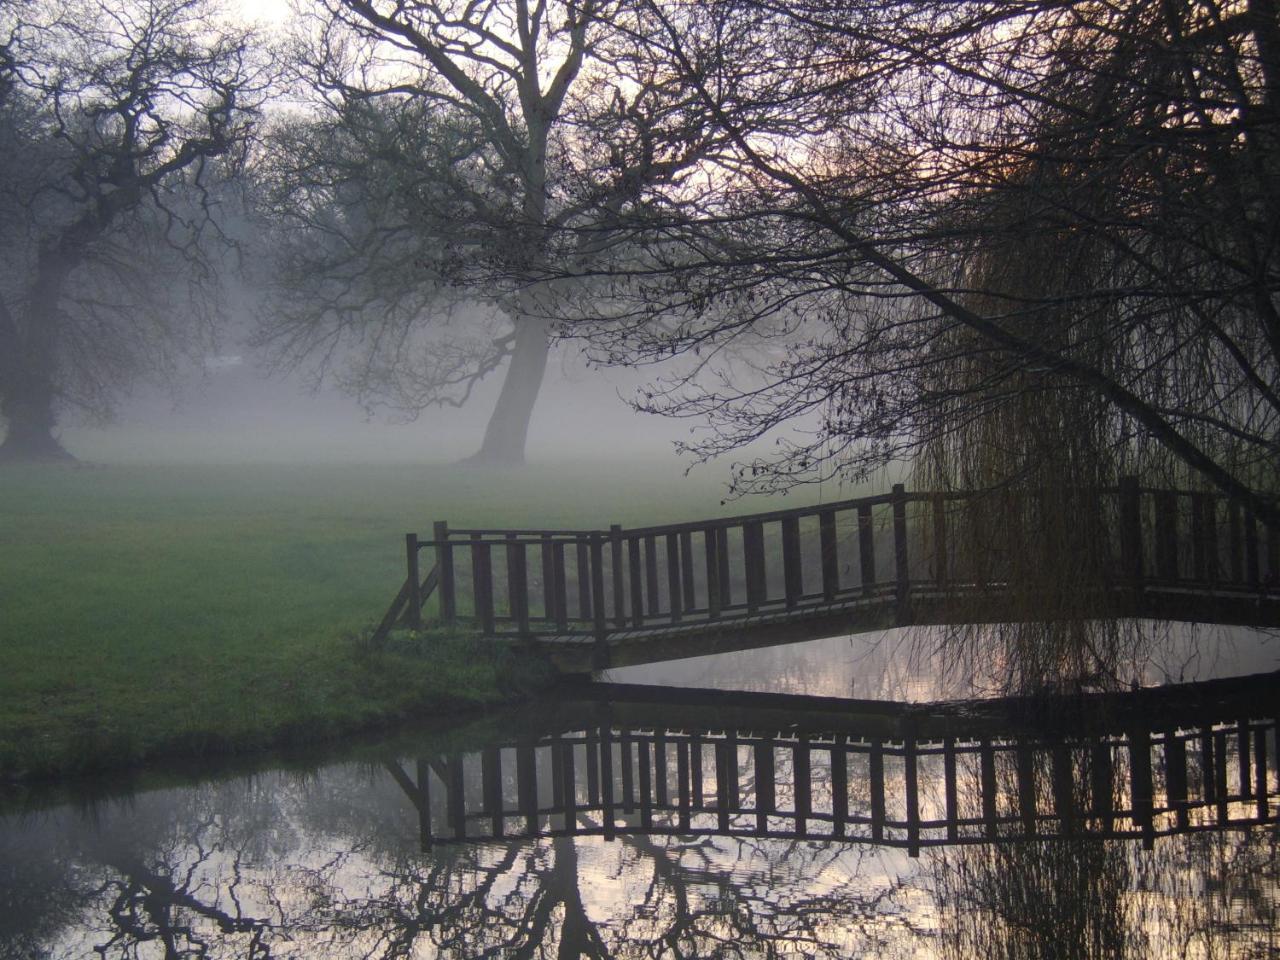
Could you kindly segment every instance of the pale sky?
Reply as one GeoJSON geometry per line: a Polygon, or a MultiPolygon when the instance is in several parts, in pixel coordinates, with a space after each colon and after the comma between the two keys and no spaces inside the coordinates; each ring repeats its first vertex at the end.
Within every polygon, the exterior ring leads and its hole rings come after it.
{"type": "Polygon", "coordinates": [[[255,21],[268,24],[281,22],[288,15],[288,0],[233,0],[233,6],[241,11],[246,20],[255,21]]]}

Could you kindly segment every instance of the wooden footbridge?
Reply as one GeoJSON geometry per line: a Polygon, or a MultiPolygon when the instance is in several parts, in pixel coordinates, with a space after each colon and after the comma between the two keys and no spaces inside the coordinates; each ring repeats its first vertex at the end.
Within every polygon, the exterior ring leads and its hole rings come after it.
{"type": "Polygon", "coordinates": [[[850,840],[906,849],[912,857],[932,846],[1086,837],[1137,840],[1150,847],[1160,836],[1207,830],[1239,829],[1280,822],[1280,779],[1277,775],[1276,712],[1280,675],[1269,674],[1120,693],[917,705],[832,698],[601,684],[565,685],[550,712],[519,719],[519,736],[479,751],[421,755],[413,765],[390,761],[385,766],[417,811],[421,844],[567,836],[694,835],[850,840]]]}
{"type": "MultiPolygon", "coordinates": [[[[920,624],[997,622],[1025,617],[1035,598],[1011,595],[1009,569],[1017,557],[957,548],[955,541],[997,518],[1037,537],[1035,513],[1000,492],[909,492],[897,484],[890,493],[826,504],[689,523],[601,530],[524,530],[456,529],[437,521],[430,539],[406,534],[407,578],[375,633],[380,639],[399,623],[418,630],[428,621],[491,638],[517,638],[541,648],[563,669],[579,670],[654,661],[801,639],[920,624]]],[[[1280,627],[1280,532],[1265,529],[1247,509],[1215,494],[1147,488],[1128,478],[1116,487],[1065,500],[1057,507],[1096,526],[1105,577],[1076,607],[1096,615],[1280,627]]]]}

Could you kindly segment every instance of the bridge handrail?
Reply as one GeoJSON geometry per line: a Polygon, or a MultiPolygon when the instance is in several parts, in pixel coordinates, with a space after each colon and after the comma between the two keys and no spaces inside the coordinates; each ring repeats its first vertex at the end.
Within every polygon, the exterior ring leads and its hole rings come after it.
{"type": "MultiPolygon", "coordinates": [[[[1044,492],[1008,489],[909,491],[897,483],[889,493],[735,516],[644,526],[586,530],[450,528],[447,522],[435,522],[430,539],[406,534],[407,575],[399,593],[374,635],[382,638],[403,616],[411,627],[420,627],[422,605],[433,592],[439,594],[442,623],[457,620],[456,551],[467,548],[471,561],[472,606],[484,632],[493,633],[497,622],[518,623],[520,635],[530,635],[530,621],[548,623],[561,635],[592,634],[601,637],[612,628],[643,627],[693,616],[710,619],[851,596],[896,596],[902,602],[918,585],[961,586],[971,577],[953,569],[947,545],[949,503],[1013,495],[1012,504],[1044,492]],[[931,514],[917,530],[933,543],[929,576],[913,575],[912,564],[921,565],[911,546],[907,510],[910,504],[926,504],[931,514]],[[783,596],[771,595],[767,573],[765,524],[780,524],[783,596]],[[817,518],[820,548],[806,575],[800,521],[817,518]],[[506,616],[495,607],[494,547],[506,554],[506,616]],[[876,528],[887,534],[891,575],[881,576],[876,528]],[[423,548],[435,552],[436,566],[423,578],[417,565],[423,548]],[[537,581],[530,583],[528,547],[542,551],[537,581]],[[530,586],[542,582],[541,613],[531,609],[530,586]],[[855,529],[837,530],[837,515],[856,513],[855,529]],[[570,567],[576,572],[576,611],[568,608],[570,567]],[[820,567],[820,590],[805,589],[814,566],[820,567]],[[838,552],[852,548],[843,576],[838,567],[838,552]],[[892,513],[874,521],[873,509],[888,506],[892,513]],[[733,529],[741,530],[740,550],[728,535],[733,529]],[[731,553],[740,580],[732,589],[731,553]],[[856,542],[841,548],[838,539],[852,535],[856,542]],[[848,578],[856,565],[857,586],[848,578]]],[[[1106,533],[1119,584],[1139,591],[1149,584],[1266,585],[1280,572],[1280,531],[1270,531],[1263,545],[1256,518],[1248,510],[1216,493],[1141,486],[1135,478],[1123,478],[1119,485],[1073,491],[1074,496],[1115,499],[1106,533]],[[1182,497],[1190,500],[1191,576],[1182,575],[1188,559],[1179,541],[1178,527],[1187,521],[1179,506],[1182,497]],[[1262,577],[1263,553],[1269,575],[1262,577]]]]}
{"type": "MultiPolygon", "coordinates": [[[[825,512],[840,512],[890,504],[895,502],[916,503],[958,501],[1005,494],[1012,488],[989,487],[975,490],[947,490],[891,492],[822,503],[723,517],[631,527],[617,526],[624,537],[665,535],[670,533],[697,532],[710,528],[727,528],[755,522],[768,522],[819,515],[825,512]]],[[[584,541],[597,534],[609,537],[614,527],[571,530],[571,529],[449,527],[449,537],[466,538],[478,536],[482,538],[506,539],[513,536],[535,540],[547,538],[584,541]]],[[[1133,488],[1138,494],[1178,497],[1206,496],[1217,497],[1221,495],[1211,491],[1137,485],[1131,488],[1108,485],[1078,492],[1114,496],[1133,488]]],[[[1026,496],[1049,491],[1018,489],[1017,495],[1026,496]]],[[[1267,496],[1269,500],[1280,502],[1280,496],[1267,496]]],[[[419,540],[424,546],[432,541],[419,540]]]]}

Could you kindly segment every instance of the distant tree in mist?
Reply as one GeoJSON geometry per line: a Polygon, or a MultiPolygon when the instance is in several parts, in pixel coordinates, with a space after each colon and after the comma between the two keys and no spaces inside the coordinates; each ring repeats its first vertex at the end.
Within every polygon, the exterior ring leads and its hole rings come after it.
{"type": "Polygon", "coordinates": [[[138,378],[171,372],[182,353],[207,343],[216,314],[218,264],[228,262],[228,238],[221,227],[221,185],[245,145],[264,94],[263,74],[251,50],[249,33],[230,25],[207,0],[55,0],[51,2],[6,4],[0,11],[0,350],[0,413],[7,428],[0,460],[49,460],[69,457],[53,434],[60,418],[71,412],[104,420],[121,393],[138,378]]]}
{"type": "Polygon", "coordinates": [[[306,110],[281,122],[261,165],[264,201],[278,229],[278,287],[263,338],[287,364],[315,362],[371,407],[383,406],[413,417],[430,406],[460,406],[485,377],[502,375],[502,388],[475,462],[522,463],[530,421],[556,333],[557,301],[591,294],[562,280],[568,263],[581,264],[650,183],[672,180],[708,147],[707,126],[685,92],[644,57],[637,36],[647,30],[640,8],[629,0],[452,3],[445,0],[326,0],[307,9],[292,59],[311,102],[306,110]]]}

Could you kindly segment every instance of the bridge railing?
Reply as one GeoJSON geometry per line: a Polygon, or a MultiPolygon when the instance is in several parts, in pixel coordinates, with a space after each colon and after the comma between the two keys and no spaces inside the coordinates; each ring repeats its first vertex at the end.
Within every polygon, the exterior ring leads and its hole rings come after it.
{"type": "MultiPolygon", "coordinates": [[[[835,604],[906,603],[913,594],[998,590],[1011,559],[965,564],[955,542],[985,522],[1035,523],[1034,516],[1005,492],[907,492],[901,483],[886,494],[736,517],[632,528],[614,525],[605,530],[454,529],[437,521],[429,538],[406,534],[407,580],[377,631],[382,636],[401,618],[411,627],[421,627],[424,603],[434,594],[436,621],[448,626],[467,619],[486,635],[603,636],[618,631],[737,620],[835,604]],[[987,521],[962,512],[985,509],[987,521]]],[[[1112,582],[1123,589],[1172,588],[1254,592],[1274,583],[1280,567],[1280,535],[1265,532],[1249,511],[1212,493],[1145,488],[1128,478],[1117,487],[1095,491],[1100,538],[1096,543],[1112,582]]]]}

